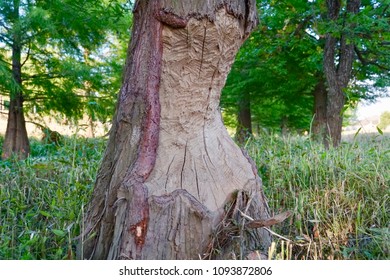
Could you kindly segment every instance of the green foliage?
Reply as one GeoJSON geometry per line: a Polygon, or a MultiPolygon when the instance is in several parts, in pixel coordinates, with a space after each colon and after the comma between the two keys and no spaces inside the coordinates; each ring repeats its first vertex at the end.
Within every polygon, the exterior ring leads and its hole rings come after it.
{"type": "MultiPolygon", "coordinates": [[[[239,100],[243,97],[243,92],[249,93],[251,104],[254,126],[266,127],[276,131],[280,130],[282,122],[287,119],[287,125],[291,131],[309,130],[313,112],[313,89],[323,75],[323,66],[324,37],[327,33],[337,37],[346,36],[349,42],[355,43],[355,57],[351,82],[349,88],[344,91],[347,98],[345,108],[352,107],[361,99],[374,99],[385,94],[386,87],[389,83],[390,47],[389,16],[388,1],[362,1],[360,11],[357,15],[342,15],[338,21],[328,21],[325,16],[326,12],[326,6],[324,1],[305,1],[301,0],[285,1],[261,0],[258,4],[260,12],[260,24],[258,28],[246,42],[238,54],[222,95],[221,104],[225,116],[237,114],[239,100]]],[[[232,118],[225,119],[227,124],[233,126],[232,118]]]]}
{"type": "Polygon", "coordinates": [[[283,1],[260,1],[260,26],[245,43],[238,54],[222,95],[221,106],[227,111],[235,113],[237,109],[237,102],[244,92],[250,92],[252,119],[256,126],[264,127],[279,131],[282,125],[286,125],[294,131],[308,130],[312,116],[313,104],[312,91],[316,83],[321,66],[321,49],[317,49],[317,41],[309,35],[303,36],[299,21],[306,21],[305,17],[310,15],[309,3],[305,3],[296,0],[297,6],[283,1]]]}
{"type": "Polygon", "coordinates": [[[380,119],[380,124],[379,122],[378,127],[383,128],[381,129],[386,129],[389,125],[390,127],[390,113],[389,111],[385,111],[385,112],[381,114],[380,119]]]}
{"type": "Polygon", "coordinates": [[[76,1],[71,0],[41,1],[20,1],[20,7],[15,6],[16,1],[4,0],[0,6],[0,71],[1,75],[0,82],[0,94],[5,95],[11,94],[16,86],[22,89],[27,113],[34,109],[40,116],[49,114],[54,110],[69,118],[78,119],[85,113],[93,114],[92,118],[104,121],[112,116],[114,108],[115,98],[120,86],[122,67],[124,63],[126,45],[129,34],[128,29],[131,24],[131,17],[130,6],[126,0],[108,1],[94,1],[90,0],[76,1]],[[23,83],[19,84],[15,82],[11,67],[13,48],[16,45],[21,48],[22,79],[23,83]],[[14,9],[19,10],[17,14],[14,9]]]}

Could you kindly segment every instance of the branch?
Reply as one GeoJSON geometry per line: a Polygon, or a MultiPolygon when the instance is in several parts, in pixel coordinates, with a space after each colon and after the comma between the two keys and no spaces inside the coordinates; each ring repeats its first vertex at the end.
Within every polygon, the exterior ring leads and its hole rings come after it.
{"type": "Polygon", "coordinates": [[[390,41],[383,41],[385,42],[380,42],[380,45],[385,46],[390,46],[390,41]]]}
{"type": "Polygon", "coordinates": [[[10,66],[12,66],[12,63],[10,63],[5,60],[1,58],[0,59],[1,62],[10,66]]]}
{"type": "Polygon", "coordinates": [[[21,63],[22,68],[28,60],[30,55],[31,47],[31,41],[29,41],[29,45],[27,54],[26,58],[22,64],[21,63]]]}
{"type": "MultiPolygon", "coordinates": [[[[309,15],[300,22],[292,34],[292,36],[297,36],[301,31],[301,30],[305,28],[307,24],[313,17],[313,15],[309,15]]],[[[307,33],[306,31],[305,33],[307,33]]]]}
{"type": "Polygon", "coordinates": [[[8,27],[7,26],[3,20],[0,20],[0,25],[4,27],[7,31],[10,31],[10,28],[8,27]]]}
{"type": "Polygon", "coordinates": [[[29,102],[33,101],[37,101],[44,100],[48,98],[47,96],[35,96],[37,97],[29,98],[25,98],[24,101],[29,102]]]}
{"type": "Polygon", "coordinates": [[[390,67],[387,67],[378,63],[377,61],[373,60],[369,60],[365,59],[362,52],[355,46],[354,51],[355,49],[355,53],[356,53],[359,60],[363,65],[363,66],[372,65],[373,65],[377,67],[382,70],[389,71],[390,71],[390,67]]]}
{"type": "Polygon", "coordinates": [[[255,220],[251,217],[247,215],[240,210],[238,208],[238,210],[243,217],[248,219],[250,222],[248,225],[249,228],[260,228],[260,227],[266,230],[270,233],[276,236],[289,242],[293,243],[291,240],[276,233],[267,227],[268,226],[280,223],[290,216],[292,213],[289,211],[283,213],[275,216],[265,221],[257,221],[255,220]],[[267,224],[267,221],[272,221],[270,224],[267,224]]]}
{"type": "Polygon", "coordinates": [[[24,78],[24,81],[26,81],[38,78],[50,79],[63,78],[67,76],[61,75],[53,75],[45,73],[46,74],[40,74],[30,75],[26,77],[28,78],[24,78]]]}
{"type": "Polygon", "coordinates": [[[89,96],[77,94],[74,95],[81,98],[92,99],[96,99],[98,100],[103,99],[107,99],[107,97],[101,96],[95,96],[91,95],[89,96]]]}
{"type": "Polygon", "coordinates": [[[3,42],[4,41],[5,44],[11,47],[12,47],[13,43],[11,39],[10,39],[6,36],[2,34],[0,34],[0,38],[3,42]]]}

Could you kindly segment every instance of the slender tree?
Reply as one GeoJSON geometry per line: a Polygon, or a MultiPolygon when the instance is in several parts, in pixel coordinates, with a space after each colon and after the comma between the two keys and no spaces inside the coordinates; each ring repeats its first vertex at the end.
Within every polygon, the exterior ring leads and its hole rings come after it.
{"type": "MultiPolygon", "coordinates": [[[[114,65],[101,58],[96,59],[99,53],[99,48],[107,44],[109,31],[111,37],[115,37],[114,31],[121,32],[122,14],[122,6],[120,0],[100,3],[88,0],[78,1],[45,1],[1,0],[0,5],[0,73],[4,75],[0,79],[0,95],[8,95],[10,99],[8,121],[3,147],[2,158],[7,159],[13,154],[24,159],[29,153],[29,143],[25,123],[25,116],[32,107],[36,107],[39,114],[49,114],[53,111],[60,112],[67,117],[80,118],[83,114],[86,104],[98,101],[98,96],[92,94],[87,98],[79,93],[87,89],[102,96],[109,96],[108,92],[112,91],[110,101],[114,100],[112,75],[114,65]],[[83,56],[85,50],[89,51],[88,64],[83,56]]],[[[130,24],[127,19],[126,25],[130,24]]]]}
{"type": "Polygon", "coordinates": [[[269,219],[268,208],[261,189],[261,182],[254,164],[231,140],[222,122],[219,107],[220,93],[239,47],[257,23],[257,12],[255,1],[249,0],[176,1],[172,0],[139,0],[135,2],[132,40],[129,47],[124,79],[107,147],[84,222],[85,227],[79,249],[79,258],[96,259],[194,259],[215,257],[216,248],[219,252],[219,257],[228,257],[235,253],[238,258],[243,258],[255,249],[265,254],[270,243],[270,235],[263,229],[248,229],[241,212],[260,220],[269,219]],[[226,231],[226,225],[232,220],[240,227],[226,231]],[[232,232],[236,232],[241,238],[231,239],[232,232]],[[222,223],[225,227],[218,227],[222,223]]]}
{"type": "Polygon", "coordinates": [[[5,42],[11,47],[11,68],[12,78],[16,85],[10,93],[10,98],[8,119],[6,133],[3,146],[3,158],[8,158],[14,151],[18,151],[21,155],[25,156],[29,154],[30,150],[23,109],[24,98],[22,92],[22,66],[24,63],[22,60],[23,32],[22,26],[20,25],[21,17],[20,13],[21,5],[20,1],[14,0],[12,6],[2,7],[2,10],[7,9],[7,14],[9,19],[12,20],[13,26],[7,28],[3,25],[9,32],[9,36],[5,38],[4,42],[5,42]]]}

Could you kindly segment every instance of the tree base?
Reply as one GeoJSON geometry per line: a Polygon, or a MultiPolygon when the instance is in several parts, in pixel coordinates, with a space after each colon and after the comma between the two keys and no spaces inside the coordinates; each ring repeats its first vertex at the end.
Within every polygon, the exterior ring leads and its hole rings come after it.
{"type": "MultiPolygon", "coordinates": [[[[156,12],[155,1],[137,1],[134,34],[148,34],[139,38],[132,38],[131,53],[126,71],[128,78],[122,88],[110,138],[101,169],[98,176],[91,204],[87,213],[85,235],[90,236],[82,244],[82,258],[102,259],[180,259],[231,258],[232,254],[243,259],[250,251],[259,250],[265,252],[270,244],[270,235],[262,229],[247,229],[238,209],[257,220],[265,220],[269,218],[268,206],[262,193],[261,184],[256,167],[249,157],[234,143],[223,124],[219,107],[220,94],[237,52],[247,35],[246,17],[240,17],[223,6],[219,6],[212,21],[207,17],[184,20],[166,10],[156,12]],[[221,254],[216,254],[213,236],[220,240],[218,224],[228,219],[240,225],[240,238],[230,240],[219,247],[221,254]],[[164,26],[149,16],[157,14],[159,20],[164,20],[164,26]],[[235,211],[227,211],[225,204],[231,205],[233,201],[235,211]],[[145,19],[144,11],[149,18],[140,25],[139,17],[145,19]]],[[[240,0],[238,7],[243,10],[255,7],[255,1],[243,6],[240,0]]]]}

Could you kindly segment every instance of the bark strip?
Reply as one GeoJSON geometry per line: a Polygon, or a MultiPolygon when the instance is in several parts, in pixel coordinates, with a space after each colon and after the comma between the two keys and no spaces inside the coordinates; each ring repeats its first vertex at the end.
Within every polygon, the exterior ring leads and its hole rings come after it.
{"type": "Polygon", "coordinates": [[[126,257],[131,258],[140,258],[146,233],[149,216],[147,199],[148,195],[148,190],[143,184],[152,170],[155,163],[158,142],[160,117],[159,91],[162,51],[161,35],[162,31],[162,25],[154,16],[158,10],[158,1],[137,1],[134,13],[133,37],[129,48],[124,80],[118,99],[118,105],[103,163],[98,175],[93,196],[87,217],[85,235],[95,230],[96,236],[86,241],[82,246],[83,258],[101,259],[109,256],[114,259],[126,257]]]}

